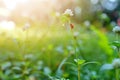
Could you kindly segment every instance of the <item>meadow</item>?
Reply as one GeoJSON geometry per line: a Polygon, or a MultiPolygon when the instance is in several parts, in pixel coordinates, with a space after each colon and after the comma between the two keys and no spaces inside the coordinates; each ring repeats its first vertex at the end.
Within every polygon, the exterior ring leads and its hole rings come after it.
{"type": "Polygon", "coordinates": [[[80,75],[81,80],[106,80],[104,79],[110,80],[112,77],[114,80],[114,70],[108,71],[101,70],[102,65],[108,62],[111,62],[114,57],[115,56],[114,51],[110,44],[110,42],[114,41],[116,39],[114,36],[116,35],[112,31],[108,33],[108,32],[103,31],[96,29],[94,25],[89,25],[89,28],[87,27],[82,26],[78,24],[74,24],[66,26],[62,26],[62,24],[60,24],[57,28],[55,27],[57,24],[52,25],[49,27],[46,26],[46,29],[31,26],[26,23],[22,28],[16,28],[15,30],[11,31],[1,31],[0,38],[0,53],[1,51],[0,58],[1,68],[0,72],[1,80],[77,80],[78,78],[78,72],[80,71],[79,75],[80,75]],[[78,69],[78,65],[80,65],[80,69],[78,69]],[[79,27],[76,26],[81,26],[79,27]],[[25,27],[26,29],[23,28],[25,27]],[[112,36],[113,38],[111,39],[112,36]]]}
{"type": "Polygon", "coordinates": [[[120,72],[119,67],[120,69],[120,21],[119,19],[115,22],[110,21],[110,17],[102,11],[99,11],[95,13],[95,19],[94,16],[93,12],[91,16],[89,16],[93,18],[88,18],[89,14],[84,17],[89,19],[81,20],[76,19],[76,15],[74,11],[72,9],[68,8],[63,11],[58,12],[56,11],[51,12],[48,17],[44,20],[39,20],[35,18],[28,16],[30,17],[23,17],[15,16],[13,13],[12,17],[13,21],[9,21],[5,20],[1,21],[0,19],[0,80],[120,80],[120,75],[119,77],[120,72]]]}

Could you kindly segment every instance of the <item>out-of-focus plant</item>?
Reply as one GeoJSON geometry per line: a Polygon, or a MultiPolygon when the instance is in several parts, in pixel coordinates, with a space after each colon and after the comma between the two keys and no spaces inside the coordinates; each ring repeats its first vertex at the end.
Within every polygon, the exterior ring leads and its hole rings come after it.
{"type": "MultiPolygon", "coordinates": [[[[77,72],[78,80],[81,80],[80,75],[81,77],[80,73],[81,74],[80,70],[82,66],[87,65],[85,64],[90,64],[94,63],[97,64],[97,62],[86,62],[83,58],[83,57],[78,54],[81,54],[76,51],[78,49],[76,48],[80,46],[77,46],[77,41],[76,40],[79,35],[79,33],[75,33],[74,30],[75,27],[73,23],[71,22],[70,17],[71,16],[73,16],[73,12],[69,9],[66,9],[66,10],[62,16],[61,19],[62,23],[64,24],[68,24],[67,25],[67,26],[70,30],[73,41],[73,46],[75,54],[75,56],[74,60],[76,64],[75,64],[71,62],[66,62],[68,58],[65,58],[61,63],[58,68],[57,72],[60,71],[60,70],[64,63],[65,64],[70,64],[76,66],[77,66],[77,72]],[[80,57],[81,57],[81,58],[80,59],[80,57]]],[[[65,26],[66,26],[66,25],[65,25],[65,26]]]]}
{"type": "Polygon", "coordinates": [[[116,25],[113,29],[113,33],[114,31],[116,35],[116,41],[115,41],[111,44],[116,47],[117,51],[116,55],[117,54],[118,55],[118,59],[116,59],[112,62],[115,62],[113,64],[116,70],[115,69],[116,75],[116,80],[119,80],[119,68],[120,62],[119,64],[120,58],[120,49],[119,51],[120,47],[119,44],[120,46],[119,38],[120,28],[119,24],[117,27],[116,25]]]}
{"type": "Polygon", "coordinates": [[[104,64],[101,68],[101,70],[108,70],[115,69],[115,75],[116,75],[115,79],[118,80],[119,80],[119,75],[120,61],[120,49],[119,51],[120,47],[119,36],[120,30],[120,26],[115,26],[113,29],[113,31],[116,35],[116,40],[111,43],[111,44],[114,48],[114,50],[116,50],[117,57],[114,59],[113,60],[111,64],[104,64]]]}

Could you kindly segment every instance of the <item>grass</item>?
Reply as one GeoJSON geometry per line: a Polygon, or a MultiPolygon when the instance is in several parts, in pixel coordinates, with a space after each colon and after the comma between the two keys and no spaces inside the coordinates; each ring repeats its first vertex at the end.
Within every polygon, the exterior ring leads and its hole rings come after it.
{"type": "MultiPolygon", "coordinates": [[[[69,62],[75,64],[74,60],[75,56],[74,45],[74,41],[72,36],[70,33],[70,31],[63,28],[59,28],[55,29],[49,28],[42,30],[38,28],[31,28],[27,31],[23,31],[20,29],[14,30],[16,31],[11,33],[5,32],[1,32],[0,37],[0,59],[1,57],[0,64],[1,64],[0,75],[2,80],[15,80],[22,79],[29,80],[30,77],[34,78],[38,80],[47,80],[52,78],[50,77],[57,78],[67,78],[71,80],[77,80],[77,67],[73,65],[69,64],[63,64],[58,73],[57,70],[61,62],[67,57],[66,63],[69,62]],[[26,36],[26,32],[27,32],[27,39],[26,36]],[[70,58],[68,56],[71,54],[70,58]]],[[[76,28],[75,27],[74,32],[79,32],[79,35],[78,35],[76,40],[77,44],[76,51],[78,53],[78,57],[82,57],[87,61],[97,61],[101,63],[102,64],[108,61],[106,60],[111,58],[112,57],[108,55],[110,49],[106,47],[99,44],[101,40],[105,41],[102,43],[107,45],[106,41],[108,41],[102,37],[106,37],[103,35],[98,35],[95,31],[89,30],[84,29],[86,28],[79,27],[81,28],[76,28]]],[[[95,79],[99,79],[100,74],[99,72],[100,66],[94,64],[92,65],[88,65],[85,67],[80,69],[81,71],[81,80],[87,79],[85,75],[92,80],[95,79]],[[95,67],[96,65],[96,68],[92,69],[93,65],[95,67]],[[92,71],[94,72],[95,70],[95,75],[92,71]]],[[[105,79],[111,79],[109,78],[111,77],[107,78],[105,79]]]]}

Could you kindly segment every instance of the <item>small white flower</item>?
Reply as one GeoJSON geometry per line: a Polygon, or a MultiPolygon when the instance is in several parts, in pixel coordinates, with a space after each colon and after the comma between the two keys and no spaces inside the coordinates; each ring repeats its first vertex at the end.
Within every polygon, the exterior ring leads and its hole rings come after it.
{"type": "Polygon", "coordinates": [[[77,37],[79,34],[79,32],[74,32],[73,35],[75,37],[77,37]]]}
{"type": "Polygon", "coordinates": [[[118,48],[115,46],[111,46],[112,49],[116,50],[118,48]]]}
{"type": "Polygon", "coordinates": [[[76,8],[75,6],[74,12],[75,10],[75,14],[79,16],[81,14],[82,10],[81,8],[77,6],[76,8]]]}
{"type": "Polygon", "coordinates": [[[96,4],[100,1],[98,0],[91,0],[92,5],[93,4],[96,4]]]}
{"type": "Polygon", "coordinates": [[[33,55],[32,54],[28,54],[23,57],[26,59],[32,59],[33,57],[33,55]]]}
{"type": "Polygon", "coordinates": [[[62,46],[58,46],[57,48],[56,46],[56,51],[58,51],[60,53],[64,53],[63,47],[62,46]]]}
{"type": "Polygon", "coordinates": [[[23,28],[23,30],[28,30],[26,29],[30,28],[30,24],[28,23],[26,23],[23,28]]]}
{"type": "Polygon", "coordinates": [[[112,31],[117,33],[120,32],[120,26],[115,26],[112,31]]]}
{"type": "Polygon", "coordinates": [[[18,40],[15,38],[13,38],[13,42],[16,44],[18,44],[18,40]]]}
{"type": "Polygon", "coordinates": [[[105,70],[109,70],[113,69],[113,65],[111,64],[104,64],[101,68],[100,70],[104,71],[105,70]]]}
{"type": "Polygon", "coordinates": [[[11,62],[8,62],[4,63],[1,67],[2,70],[4,70],[8,68],[12,65],[11,62]]]}
{"type": "Polygon", "coordinates": [[[112,26],[116,26],[116,22],[115,21],[111,21],[110,25],[112,26]]]}
{"type": "Polygon", "coordinates": [[[115,69],[116,68],[120,67],[120,59],[118,58],[117,58],[113,60],[112,65],[115,69]]]}
{"type": "Polygon", "coordinates": [[[85,20],[87,21],[84,21],[84,25],[87,27],[89,27],[91,24],[89,20],[85,20]]]}
{"type": "Polygon", "coordinates": [[[49,67],[45,67],[44,70],[44,74],[48,75],[49,74],[51,73],[51,69],[49,67]]]}
{"type": "Polygon", "coordinates": [[[37,79],[33,76],[29,76],[29,80],[35,80],[37,79]]]}
{"type": "Polygon", "coordinates": [[[67,10],[63,13],[66,15],[73,16],[73,13],[71,9],[65,9],[67,10]]]}
{"type": "Polygon", "coordinates": [[[106,19],[108,17],[107,14],[103,13],[102,15],[101,13],[101,18],[104,19],[106,19]]]}
{"type": "Polygon", "coordinates": [[[59,17],[60,15],[59,11],[58,13],[57,11],[55,14],[56,17],[59,17]]]}
{"type": "Polygon", "coordinates": [[[43,65],[43,61],[38,61],[37,64],[39,65],[43,65]]]}

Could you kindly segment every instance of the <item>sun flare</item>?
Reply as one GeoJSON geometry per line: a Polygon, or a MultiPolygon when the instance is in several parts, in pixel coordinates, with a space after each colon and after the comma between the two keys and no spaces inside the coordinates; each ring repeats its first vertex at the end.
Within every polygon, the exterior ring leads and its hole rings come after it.
{"type": "Polygon", "coordinates": [[[4,3],[7,9],[11,10],[15,9],[15,8],[18,3],[25,3],[29,0],[3,0],[4,3]]]}
{"type": "Polygon", "coordinates": [[[15,28],[15,23],[12,21],[1,21],[0,24],[0,29],[3,30],[14,30],[15,28]]]}

